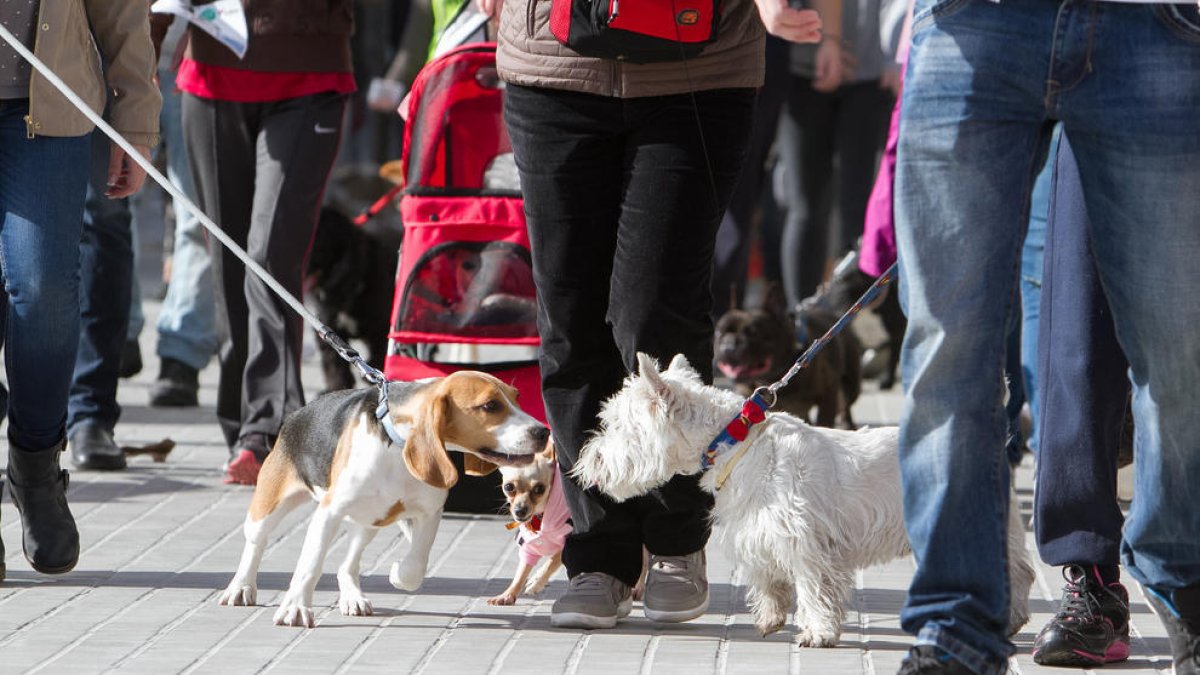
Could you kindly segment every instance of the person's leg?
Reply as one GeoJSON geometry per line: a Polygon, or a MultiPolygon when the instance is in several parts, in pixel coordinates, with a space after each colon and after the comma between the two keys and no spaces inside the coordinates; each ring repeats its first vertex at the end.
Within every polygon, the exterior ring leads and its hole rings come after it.
{"type": "MultiPolygon", "coordinates": [[[[218,347],[218,341],[211,261],[206,232],[196,216],[176,199],[172,273],[156,326],[158,337],[156,352],[161,362],[159,375],[150,393],[150,406],[193,406],[197,404],[198,372],[206,366],[218,347]]],[[[161,120],[164,140],[167,148],[168,177],[194,203],[198,200],[185,144],[181,113],[181,94],[175,91],[173,71],[160,71],[164,105],[161,120]]]]}
{"type": "Polygon", "coordinates": [[[983,674],[1004,673],[1013,647],[1006,636],[1011,602],[1007,573],[1006,526],[1009,518],[1010,470],[1003,450],[1008,427],[1003,404],[1007,328],[1016,311],[1019,256],[1027,224],[1029,190],[1050,138],[1042,103],[1057,7],[1039,0],[1006,0],[1002,3],[918,2],[902,106],[896,185],[896,231],[899,249],[901,299],[909,319],[901,357],[905,397],[900,424],[900,458],[906,525],[918,565],[900,618],[903,629],[918,636],[908,662],[918,669],[931,652],[951,655],[955,662],[983,674]]]}
{"type": "MultiPolygon", "coordinates": [[[[632,100],[625,104],[630,127],[626,148],[626,178],[607,316],[626,371],[636,370],[638,353],[645,353],[667,364],[677,353],[686,356],[707,383],[712,381],[711,269],[716,232],[744,162],[754,110],[753,90],[698,91],[695,95],[632,100]]],[[[709,603],[704,551],[709,535],[712,497],[699,487],[699,475],[678,476],[649,495],[633,500],[640,513],[643,543],[651,556],[644,601],[647,618],[662,621],[685,621],[703,613],[709,603]]]]}
{"type": "MultiPolygon", "coordinates": [[[[557,455],[564,475],[574,465],[589,430],[593,429],[601,402],[620,387],[626,370],[606,320],[613,257],[615,253],[625,158],[621,142],[621,107],[617,99],[509,85],[505,102],[505,117],[521,178],[538,298],[538,324],[541,341],[540,368],[548,421],[554,433],[557,455]]],[[[642,540],[636,513],[630,502],[617,503],[568,479],[563,486],[574,524],[562,554],[569,577],[592,572],[606,573],[632,587],[640,576],[642,540]]]]}
{"type": "Polygon", "coordinates": [[[1194,113],[1200,102],[1200,11],[1193,5],[1121,5],[1097,5],[1088,65],[1093,75],[1059,97],[1065,132],[1076,155],[1089,217],[1095,262],[1132,374],[1136,456],[1135,496],[1123,529],[1122,560],[1128,573],[1149,589],[1148,598],[1166,611],[1163,617],[1171,635],[1178,670],[1200,671],[1200,515],[1191,494],[1200,478],[1200,418],[1195,413],[1195,382],[1200,379],[1200,305],[1193,292],[1200,280],[1196,260],[1200,238],[1194,215],[1200,211],[1200,120],[1194,113]]]}
{"type": "Polygon", "coordinates": [[[1119,550],[1123,517],[1116,495],[1116,465],[1129,388],[1128,365],[1121,350],[1092,259],[1087,216],[1078,170],[1067,138],[1061,137],[1057,152],[1049,163],[1053,175],[1046,230],[1046,246],[1042,278],[1040,323],[1037,328],[1038,370],[1040,377],[1041,425],[1034,505],[1034,521],[1039,552],[1046,564],[1065,567],[1066,586],[1060,609],[1039,634],[1032,655],[1042,665],[1087,666],[1128,658],[1128,595],[1119,583],[1119,550]]]}
{"type": "MultiPolygon", "coordinates": [[[[185,144],[201,206],[236,244],[244,248],[247,242],[254,192],[259,110],[261,106],[217,101],[184,94],[182,108],[185,144]]],[[[242,382],[247,353],[248,311],[244,287],[247,272],[239,259],[223,246],[218,252],[215,248],[211,259],[214,284],[216,314],[224,330],[221,348],[216,414],[226,443],[232,454],[239,439],[242,417],[242,382]]]]}
{"type": "MultiPolygon", "coordinates": [[[[539,364],[547,419],[554,435],[557,457],[565,478],[577,459],[603,400],[619,389],[626,370],[606,320],[623,185],[624,155],[620,99],[509,85],[505,97],[505,118],[520,175],[538,297],[538,328],[541,344],[539,364]]],[[[564,497],[572,514],[573,530],[564,543],[562,559],[572,584],[552,609],[551,623],[565,627],[609,628],[630,611],[632,589],[642,570],[642,537],[637,510],[631,501],[619,503],[568,478],[563,484],[564,497]]]]}
{"type": "MultiPolygon", "coordinates": [[[[762,211],[764,187],[769,181],[767,160],[774,143],[781,111],[786,98],[790,79],[788,68],[789,43],[769,35],[766,40],[766,69],[763,86],[759,90],[752,135],[744,168],[735,186],[729,207],[717,233],[713,278],[713,317],[718,318],[732,307],[742,307],[748,279],[750,250],[756,239],[755,224],[757,215],[762,211]]],[[[757,242],[761,251],[774,253],[779,248],[764,246],[762,231],[759,227],[757,242]]]]}
{"type": "Polygon", "coordinates": [[[91,135],[91,163],[80,248],[80,338],[71,389],[67,425],[72,462],[78,469],[119,470],[126,467],[124,455],[112,440],[112,432],[121,414],[116,398],[122,354],[128,333],[133,263],[131,236],[131,216],[128,199],[113,200],[106,197],[110,140],[97,129],[91,135]]]}
{"type": "MultiPolygon", "coordinates": [[[[291,296],[302,299],[304,272],[325,186],[337,152],[346,97],[335,93],[321,93],[266,105],[258,137],[253,208],[246,250],[291,296]],[[339,132],[321,133],[317,130],[333,128],[339,132]]],[[[287,414],[305,405],[300,366],[304,327],[303,319],[256,276],[247,273],[243,292],[248,308],[248,346],[242,391],[242,418],[239,436],[261,435],[273,442],[287,414]]]]}
{"type": "Polygon", "coordinates": [[[1022,311],[1020,357],[1023,388],[1031,419],[1030,431],[1027,444],[1036,457],[1039,443],[1040,425],[1040,386],[1037,369],[1040,310],[1042,295],[1043,265],[1047,222],[1050,206],[1053,164],[1062,130],[1056,127],[1048,152],[1048,159],[1035,180],[1031,195],[1029,225],[1021,252],[1020,291],[1022,311]]]}
{"type": "Polygon", "coordinates": [[[27,139],[23,118],[27,113],[26,101],[0,101],[0,265],[6,309],[3,342],[9,392],[7,433],[9,444],[7,479],[10,494],[22,517],[25,554],[35,569],[45,573],[60,573],[72,569],[79,555],[79,536],[67,504],[65,472],[60,469],[59,456],[64,444],[69,391],[79,340],[79,248],[87,183],[90,145],[88,137],[27,139]]]}
{"type": "Polygon", "coordinates": [[[778,145],[787,183],[787,212],[780,250],[785,290],[790,307],[814,292],[823,279],[828,245],[828,227],[833,201],[831,196],[833,181],[833,121],[836,115],[835,94],[816,93],[809,78],[793,77],[779,128],[778,145]]]}
{"type": "Polygon", "coordinates": [[[836,144],[837,169],[836,194],[840,232],[830,232],[832,249],[825,254],[838,261],[846,253],[856,249],[863,227],[867,206],[873,187],[872,182],[887,140],[890,117],[895,101],[890,91],[880,87],[878,80],[843,85],[837,92],[838,110],[832,131],[836,144]]]}

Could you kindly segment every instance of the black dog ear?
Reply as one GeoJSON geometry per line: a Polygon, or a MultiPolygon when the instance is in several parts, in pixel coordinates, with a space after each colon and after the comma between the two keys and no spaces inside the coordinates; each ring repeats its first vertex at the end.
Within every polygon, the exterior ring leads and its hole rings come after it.
{"type": "Polygon", "coordinates": [[[770,315],[778,317],[788,317],[788,310],[786,296],[781,286],[777,283],[772,282],[767,286],[764,297],[762,309],[770,315]]]}

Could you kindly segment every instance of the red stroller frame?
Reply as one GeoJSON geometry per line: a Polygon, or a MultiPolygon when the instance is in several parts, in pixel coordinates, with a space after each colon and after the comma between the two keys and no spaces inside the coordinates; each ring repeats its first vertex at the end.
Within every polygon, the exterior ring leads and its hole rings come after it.
{"type": "Polygon", "coordinates": [[[404,228],[384,373],[389,379],[408,380],[445,375],[463,369],[486,370],[521,391],[521,408],[540,419],[545,420],[537,361],[536,301],[523,205],[511,158],[511,145],[502,120],[503,86],[496,72],[494,43],[477,43],[456,48],[426,65],[417,77],[409,97],[401,163],[405,181],[399,205],[404,228]],[[452,349],[491,355],[478,361],[464,358],[449,362],[441,356],[452,349]]]}

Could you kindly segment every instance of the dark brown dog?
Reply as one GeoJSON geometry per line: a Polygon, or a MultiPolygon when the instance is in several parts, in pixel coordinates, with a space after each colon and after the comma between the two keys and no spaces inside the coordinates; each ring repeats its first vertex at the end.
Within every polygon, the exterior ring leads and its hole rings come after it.
{"type": "MultiPolygon", "coordinates": [[[[901,348],[907,322],[898,301],[897,282],[893,281],[891,285],[884,287],[880,295],[873,304],[872,309],[878,317],[886,335],[886,341],[878,347],[887,351],[887,360],[876,377],[881,390],[891,389],[897,380],[901,348]]],[[[825,311],[840,316],[858,301],[876,280],[857,269],[856,263],[841,273],[837,273],[811,297],[804,300],[801,305],[807,307],[819,306],[825,311]]]]}
{"type": "MultiPolygon", "coordinates": [[[[371,231],[356,226],[338,210],[327,206],[321,210],[317,229],[310,252],[306,278],[307,300],[321,322],[331,327],[344,339],[357,339],[366,343],[365,359],[373,367],[382,370],[384,366],[400,240],[400,236],[380,228],[371,231]]],[[[326,391],[354,388],[356,382],[351,367],[324,341],[318,340],[326,391]]]]}
{"type": "MultiPolygon", "coordinates": [[[[748,397],[755,388],[775,383],[788,371],[811,342],[825,333],[840,317],[816,307],[801,308],[795,318],[788,313],[782,291],[776,285],[768,289],[762,307],[750,310],[731,309],[717,320],[714,349],[718,370],[732,380],[735,390],[748,397]],[[803,341],[796,340],[799,333],[805,336],[803,341]]],[[[777,408],[811,421],[810,410],[815,407],[817,411],[815,423],[820,426],[855,428],[850,409],[861,393],[861,369],[862,347],[855,335],[847,329],[835,337],[819,352],[810,364],[796,373],[787,386],[778,391],[777,408]]]]}

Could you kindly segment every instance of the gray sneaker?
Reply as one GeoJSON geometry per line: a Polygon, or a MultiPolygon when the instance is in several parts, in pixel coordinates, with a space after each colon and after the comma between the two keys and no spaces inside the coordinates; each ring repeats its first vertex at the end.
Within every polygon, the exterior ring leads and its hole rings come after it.
{"type": "Polygon", "coordinates": [[[555,627],[591,629],[614,627],[617,621],[630,613],[632,605],[632,589],[621,581],[605,573],[591,572],[579,574],[571,578],[568,591],[553,604],[551,615],[551,625],[555,627]]]}
{"type": "Polygon", "coordinates": [[[663,556],[651,555],[643,600],[645,616],[652,621],[663,622],[685,622],[705,614],[709,604],[709,590],[706,575],[706,557],[703,549],[684,556],[663,556]]]}

